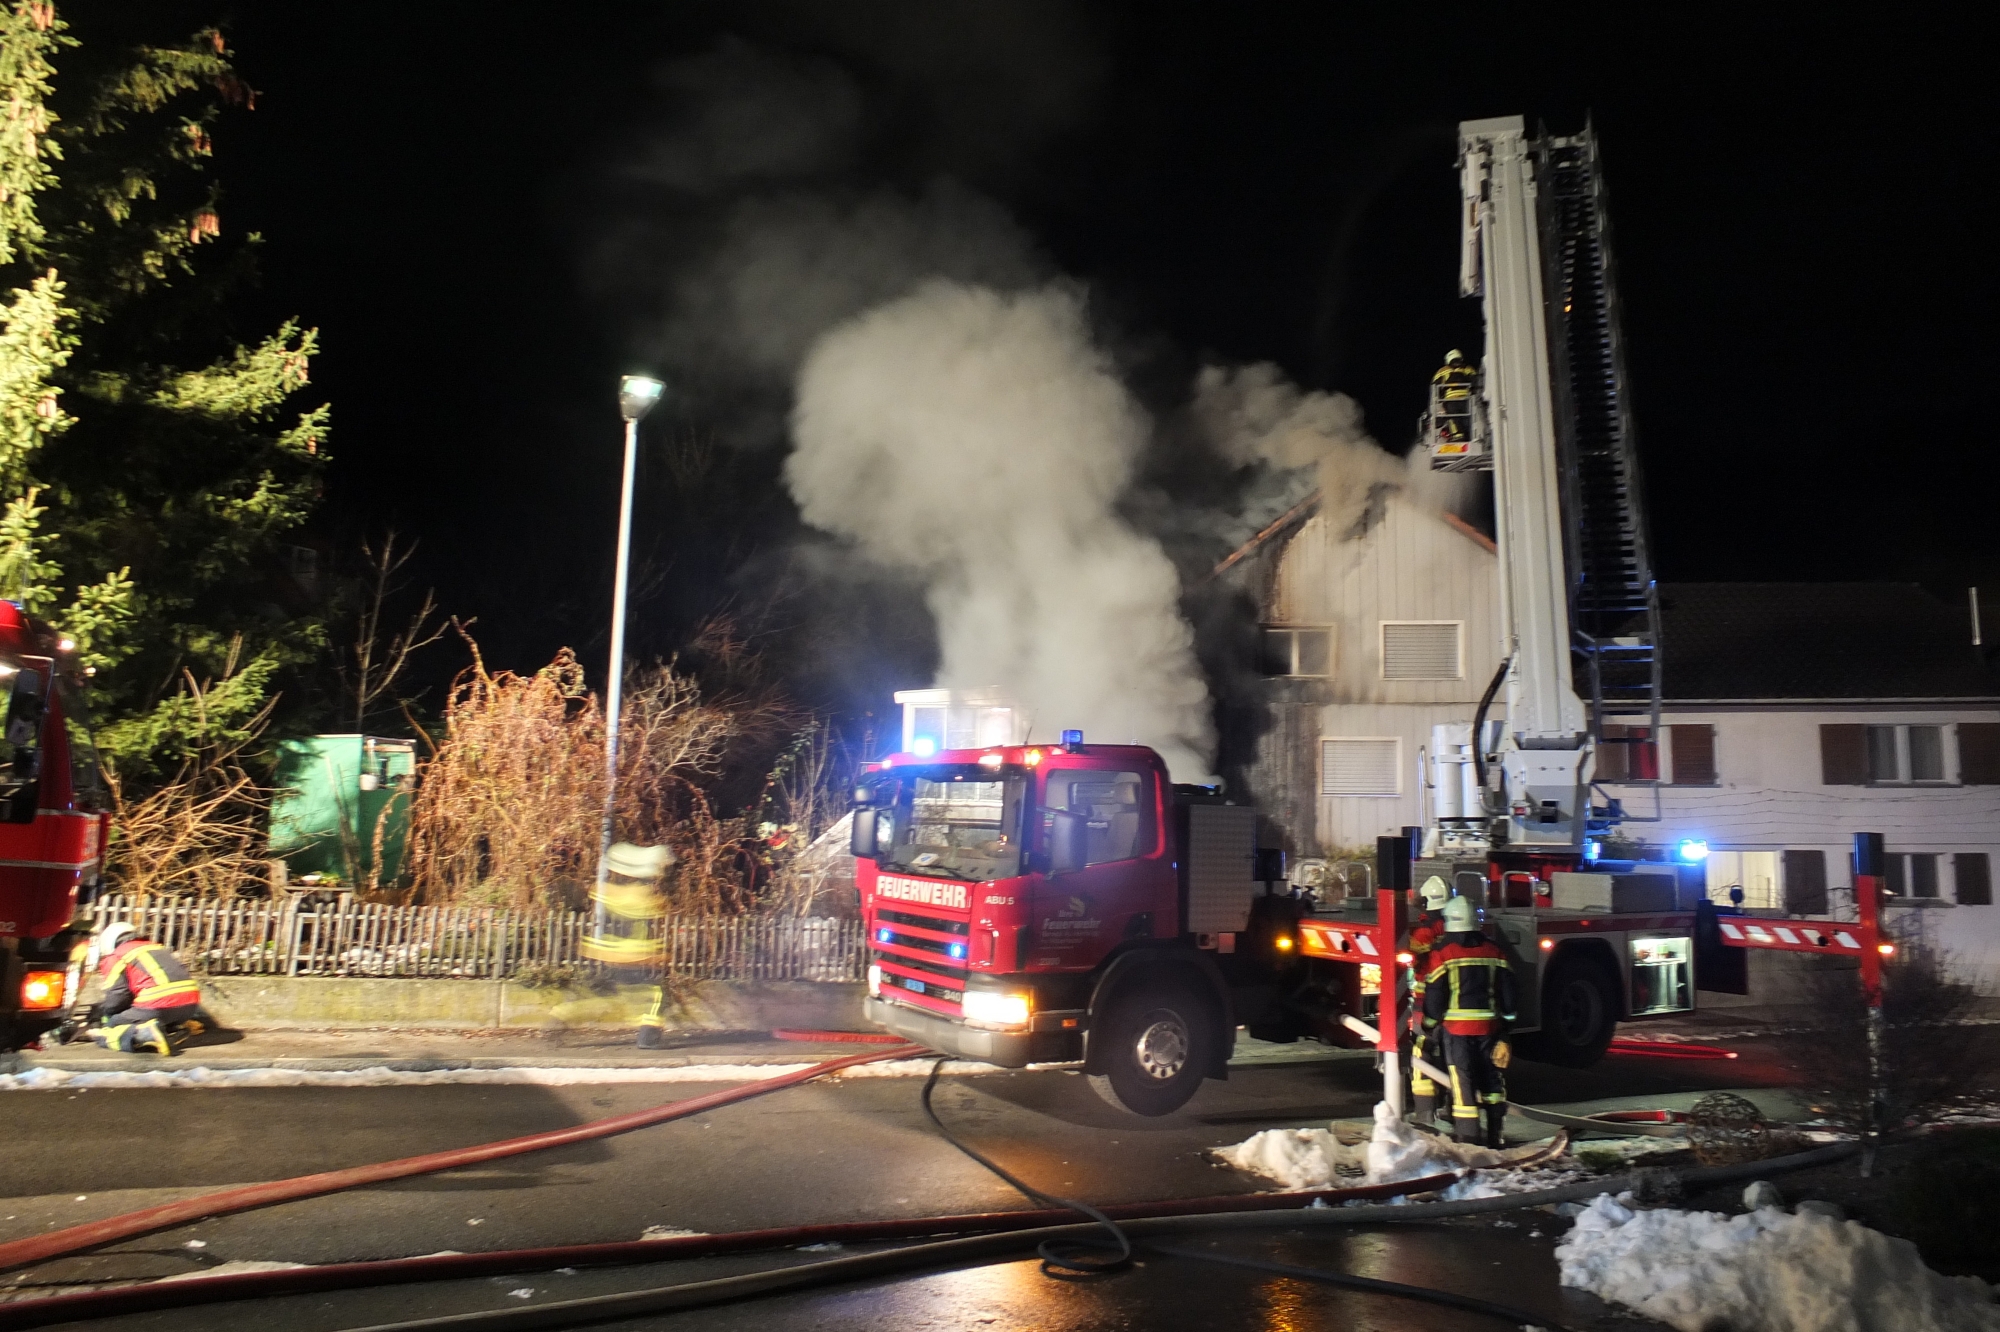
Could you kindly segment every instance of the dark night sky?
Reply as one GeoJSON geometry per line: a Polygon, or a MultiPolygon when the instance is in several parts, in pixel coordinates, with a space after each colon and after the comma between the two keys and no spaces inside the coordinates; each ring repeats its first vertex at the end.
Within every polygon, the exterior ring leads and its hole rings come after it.
{"type": "MultiPolygon", "coordinates": [[[[757,47],[832,60],[865,90],[866,151],[848,169],[856,187],[913,189],[944,175],[1002,203],[1058,269],[1087,283],[1152,399],[1202,359],[1275,361],[1304,386],[1352,393],[1381,439],[1401,443],[1442,349],[1476,339],[1476,306],[1457,301],[1453,127],[1460,118],[1521,113],[1561,131],[1594,117],[1606,158],[1658,571],[1663,580],[1917,578],[1960,599],[1968,582],[2000,586],[1991,522],[2000,489],[1992,417],[1994,263],[1973,222],[1989,49],[1971,31],[1913,8],[1863,19],[1839,7],[1673,14],[1606,27],[1603,7],[1427,9],[1414,22],[1350,4],[798,4],[247,5],[229,28],[243,69],[262,96],[219,134],[225,225],[266,234],[260,318],[296,314],[323,332],[316,384],[336,406],[329,532],[392,522],[424,541],[422,574],[509,665],[532,666],[563,642],[601,653],[616,480],[615,377],[638,353],[633,313],[654,297],[591,264],[604,236],[644,204],[617,187],[618,166],[666,116],[652,73],[735,36],[757,47]]],[[[677,517],[665,471],[649,458],[639,522],[654,589],[640,607],[640,651],[669,652],[692,607],[747,595],[661,531],[677,517]]],[[[703,431],[696,391],[657,424],[703,431]]],[[[753,504],[734,541],[784,529],[753,504]]]]}

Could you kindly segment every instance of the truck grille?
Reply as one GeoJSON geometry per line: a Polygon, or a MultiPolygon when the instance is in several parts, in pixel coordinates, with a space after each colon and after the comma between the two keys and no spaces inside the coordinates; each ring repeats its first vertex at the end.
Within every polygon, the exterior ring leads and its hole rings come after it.
{"type": "Polygon", "coordinates": [[[954,1013],[962,1001],[966,972],[966,957],[969,922],[890,909],[876,909],[869,942],[872,955],[881,968],[881,983],[885,991],[894,990],[923,1001],[920,1006],[931,1008],[948,1005],[954,1013]]]}

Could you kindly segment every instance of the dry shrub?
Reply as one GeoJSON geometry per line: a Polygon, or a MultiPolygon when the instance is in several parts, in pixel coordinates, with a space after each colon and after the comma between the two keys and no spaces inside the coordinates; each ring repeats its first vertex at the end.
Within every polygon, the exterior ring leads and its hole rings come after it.
{"type": "MultiPolygon", "coordinates": [[[[1983,1003],[1978,989],[1950,976],[1937,950],[1906,942],[1884,964],[1884,1036],[1881,1128],[1888,1131],[1916,1126],[1948,1116],[1957,1105],[1995,1093],[1994,1060],[1981,1057],[1981,1048],[1991,1043],[1990,1027],[1972,1022],[1983,1003]]],[[[1831,1121],[1857,1130],[1865,1126],[1869,1093],[1867,1006],[1856,967],[1838,966],[1801,972],[1797,983],[1804,1028],[1785,1042],[1786,1058],[1814,1105],[1831,1121]]]]}
{"type": "MultiPolygon", "coordinates": [[[[101,769],[110,801],[110,835],[106,851],[105,877],[110,891],[141,898],[158,894],[231,899],[253,885],[262,888],[269,878],[265,853],[269,793],[242,767],[242,752],[262,731],[271,712],[268,705],[244,725],[230,729],[214,728],[213,737],[198,745],[166,781],[137,795],[112,767],[101,769]]],[[[204,690],[189,677],[186,688],[198,711],[204,701],[204,690]]]]}
{"type": "MultiPolygon", "coordinates": [[[[446,703],[444,737],[421,772],[411,838],[412,900],[435,904],[582,908],[595,875],[604,795],[604,721],[597,698],[586,689],[583,671],[568,648],[533,676],[488,670],[469,636],[474,662],[455,682],[446,703]]],[[[741,909],[746,891],[739,834],[714,816],[702,784],[715,776],[739,722],[728,709],[705,704],[694,681],[666,664],[632,673],[622,709],[615,837],[643,845],[667,844],[679,860],[665,886],[672,910],[696,914],[741,909]]]]}
{"type": "Polygon", "coordinates": [[[844,913],[859,907],[850,899],[854,884],[853,858],[850,854],[847,815],[855,764],[828,724],[816,723],[799,733],[767,778],[762,818],[755,832],[764,846],[769,875],[759,903],[773,913],[801,916],[844,913]]]}

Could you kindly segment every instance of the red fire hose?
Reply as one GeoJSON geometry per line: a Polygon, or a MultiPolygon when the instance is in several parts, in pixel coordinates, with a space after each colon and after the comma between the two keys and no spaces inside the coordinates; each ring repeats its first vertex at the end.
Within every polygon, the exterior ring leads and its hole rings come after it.
{"type": "MultiPolygon", "coordinates": [[[[1003,1233],[1074,1221],[1076,1213],[1061,1208],[785,1227],[720,1234],[357,1262],[143,1284],[0,1304],[0,1330],[36,1327],[177,1307],[362,1287],[450,1280],[591,1266],[617,1266],[831,1243],[844,1244],[956,1234],[1003,1233]]],[[[1304,1208],[1318,1201],[1331,1205],[1417,1193],[1449,1186],[1464,1173],[1453,1172],[1395,1183],[1286,1193],[1231,1195],[1101,1207],[1101,1211],[1116,1220],[1304,1208]]]]}
{"type": "Polygon", "coordinates": [[[0,1244],[0,1272],[199,1219],[415,1175],[425,1174],[616,1135],[638,1128],[682,1118],[786,1088],[857,1065],[921,1053],[921,1046],[903,1045],[847,1056],[720,1092],[518,1138],[226,1190],[0,1244]]]}

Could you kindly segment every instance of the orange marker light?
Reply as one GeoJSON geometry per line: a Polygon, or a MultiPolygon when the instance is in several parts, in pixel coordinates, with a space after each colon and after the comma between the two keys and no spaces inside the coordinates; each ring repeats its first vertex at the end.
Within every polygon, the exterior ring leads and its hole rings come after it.
{"type": "Polygon", "coordinates": [[[1408,966],[1414,962],[1414,954],[1407,952],[1399,952],[1396,956],[1396,960],[1399,965],[1408,966]]]}
{"type": "Polygon", "coordinates": [[[28,971],[23,979],[21,993],[21,1005],[23,1009],[46,1010],[61,1006],[64,990],[64,973],[53,971],[28,971]]]}
{"type": "Polygon", "coordinates": [[[1896,946],[1892,943],[1878,943],[1878,951],[1880,955],[1886,957],[1894,955],[1896,946]]]}
{"type": "Polygon", "coordinates": [[[1032,767],[1039,765],[1043,757],[1042,751],[1038,749],[1031,749],[1027,751],[1024,760],[1027,766],[1032,767]]]}
{"type": "Polygon", "coordinates": [[[1539,946],[1542,951],[1552,951],[1555,945],[1554,940],[1549,938],[1542,938],[1539,942],[1539,946]]]}
{"type": "Polygon", "coordinates": [[[1276,948],[1280,951],[1290,951],[1294,946],[1294,940],[1288,936],[1278,936],[1275,942],[1276,948]]]}

